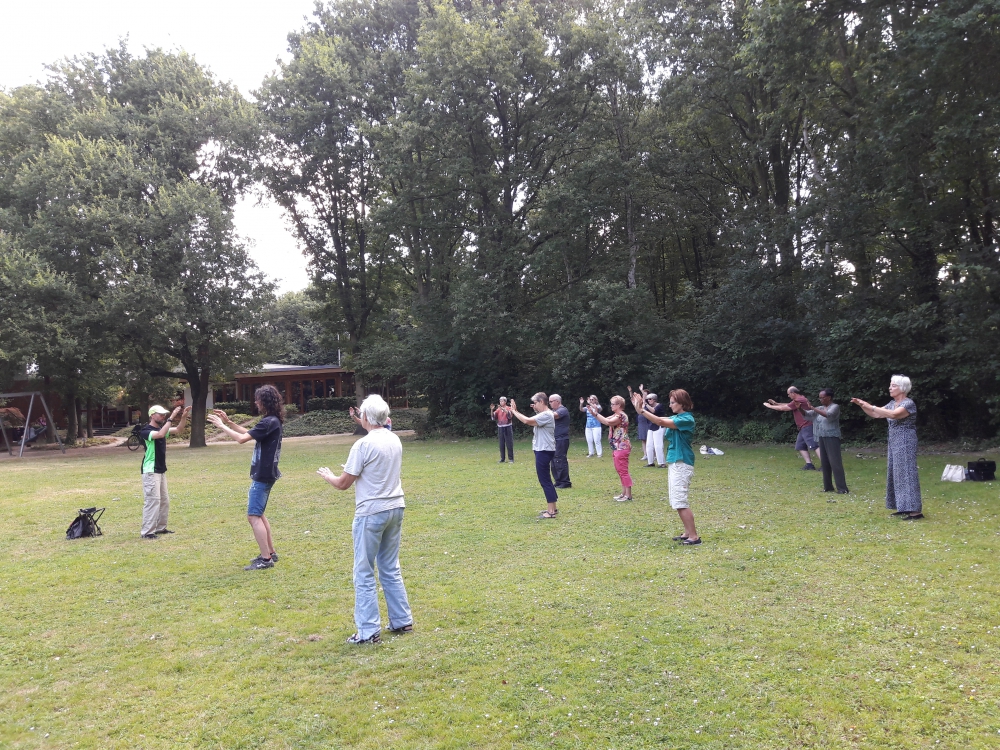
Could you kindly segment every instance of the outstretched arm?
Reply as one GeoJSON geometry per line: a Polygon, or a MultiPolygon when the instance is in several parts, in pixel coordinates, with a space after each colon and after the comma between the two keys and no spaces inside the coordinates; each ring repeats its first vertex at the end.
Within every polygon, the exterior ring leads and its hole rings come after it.
{"type": "Polygon", "coordinates": [[[216,412],[207,416],[208,421],[220,429],[232,438],[238,443],[242,444],[254,439],[245,428],[232,422],[232,420],[226,417],[227,424],[216,412]],[[239,427],[243,432],[237,431],[236,427],[239,427]]]}
{"type": "Polygon", "coordinates": [[[508,406],[509,412],[525,425],[532,426],[537,426],[537,422],[535,418],[526,416],[526,415],[520,413],[517,409],[515,401],[511,400],[508,406]]]}
{"type": "Polygon", "coordinates": [[[351,486],[357,478],[357,476],[344,472],[339,475],[335,475],[328,467],[322,467],[316,471],[327,483],[339,490],[346,490],[351,486]]]}

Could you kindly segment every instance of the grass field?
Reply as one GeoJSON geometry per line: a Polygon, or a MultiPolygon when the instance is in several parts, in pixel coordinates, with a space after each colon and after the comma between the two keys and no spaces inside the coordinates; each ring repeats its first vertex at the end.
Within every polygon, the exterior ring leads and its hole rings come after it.
{"type": "Polygon", "coordinates": [[[6,547],[0,582],[0,748],[843,748],[994,748],[1000,746],[1000,634],[998,485],[940,483],[942,467],[966,457],[920,456],[926,520],[899,522],[883,510],[884,460],[845,459],[851,496],[823,495],[818,472],[803,472],[791,446],[728,448],[725,457],[698,458],[691,500],[705,545],[684,549],[669,540],[681,527],[666,501],[666,471],[635,468],[635,502],[611,502],[618,485],[607,450],[602,460],[586,459],[582,439],[571,447],[572,490],[561,491],[559,519],[535,520],[543,506],[528,444],[518,443],[515,465],[498,465],[492,441],[405,442],[403,485],[408,497],[401,562],[418,630],[362,649],[343,643],[353,631],[350,528],[354,492],[337,493],[313,473],[345,462],[350,438],[286,440],[280,480],[268,510],[281,560],[273,570],[248,573],[241,569],[257,552],[244,516],[250,448],[227,445],[168,451],[172,536],[140,541],[139,457],[122,449],[0,463],[0,531],[6,547]],[[69,542],[63,536],[78,507],[106,506],[103,537],[69,542]]]}

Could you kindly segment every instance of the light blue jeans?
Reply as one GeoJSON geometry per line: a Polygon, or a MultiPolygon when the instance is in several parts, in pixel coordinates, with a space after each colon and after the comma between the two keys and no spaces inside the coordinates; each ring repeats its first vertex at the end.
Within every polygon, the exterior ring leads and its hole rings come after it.
{"type": "Polygon", "coordinates": [[[375,568],[377,564],[379,580],[385,596],[390,629],[400,628],[413,623],[408,600],[399,565],[399,551],[404,508],[397,508],[372,515],[355,517],[353,523],[355,607],[355,618],[358,636],[364,640],[381,631],[380,618],[375,577],[375,568]]]}

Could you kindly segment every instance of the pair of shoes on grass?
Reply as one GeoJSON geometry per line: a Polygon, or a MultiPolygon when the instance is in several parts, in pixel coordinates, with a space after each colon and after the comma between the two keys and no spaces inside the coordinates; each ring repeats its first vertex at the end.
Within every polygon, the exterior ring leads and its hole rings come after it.
{"type": "Polygon", "coordinates": [[[679,535],[672,538],[673,541],[677,541],[684,545],[690,545],[688,546],[698,545],[702,543],[702,539],[700,537],[694,540],[692,540],[687,537],[683,535],[679,535]]]}
{"type": "Polygon", "coordinates": [[[539,513],[538,518],[541,519],[555,519],[558,513],[558,510],[554,511],[551,511],[546,510],[539,513]]]}
{"type": "Polygon", "coordinates": [[[274,567],[274,562],[273,557],[270,559],[265,559],[259,555],[247,565],[243,569],[247,571],[260,570],[274,567]]]}
{"type": "MultiPolygon", "coordinates": [[[[377,632],[367,638],[362,639],[357,632],[349,637],[346,642],[351,645],[375,645],[381,643],[381,634],[377,632]]],[[[400,635],[413,632],[413,623],[389,629],[390,633],[400,635]]]]}
{"type": "Polygon", "coordinates": [[[626,502],[632,500],[632,496],[626,495],[623,493],[616,495],[612,498],[618,502],[626,502]]]}

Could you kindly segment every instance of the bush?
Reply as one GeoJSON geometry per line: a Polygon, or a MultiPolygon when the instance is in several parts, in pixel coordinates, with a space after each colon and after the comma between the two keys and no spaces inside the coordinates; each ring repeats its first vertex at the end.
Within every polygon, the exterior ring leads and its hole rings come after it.
{"type": "Polygon", "coordinates": [[[231,415],[235,413],[246,414],[252,413],[254,405],[248,401],[234,401],[230,402],[216,402],[213,408],[225,411],[231,415]]]}
{"type": "Polygon", "coordinates": [[[347,412],[349,408],[356,405],[356,399],[353,397],[328,397],[326,398],[312,398],[307,400],[307,409],[309,412],[321,410],[326,411],[340,411],[347,412]]]}
{"type": "Polygon", "coordinates": [[[294,417],[300,414],[297,404],[285,404],[285,414],[290,417],[294,417]]]}

